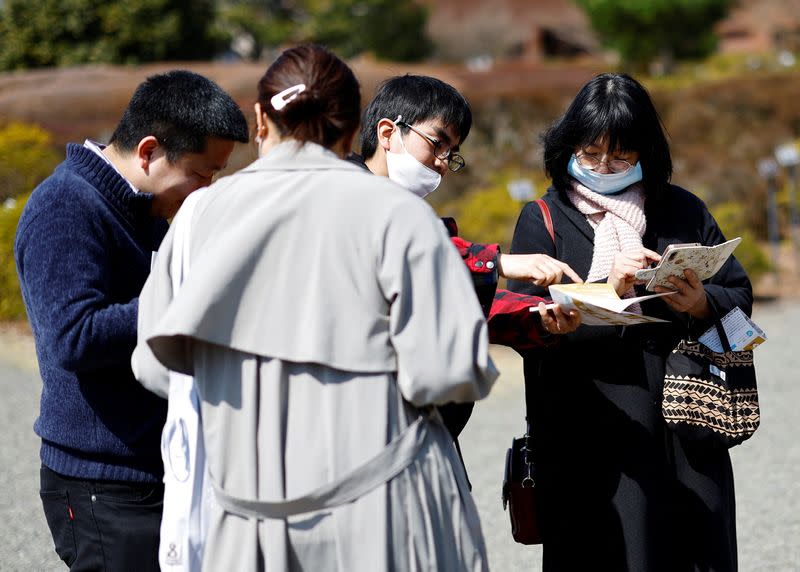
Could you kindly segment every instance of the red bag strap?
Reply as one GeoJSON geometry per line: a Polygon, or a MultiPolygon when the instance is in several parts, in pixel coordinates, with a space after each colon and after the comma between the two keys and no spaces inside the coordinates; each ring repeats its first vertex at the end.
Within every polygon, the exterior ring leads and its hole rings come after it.
{"type": "Polygon", "coordinates": [[[544,223],[551,238],[555,245],[555,239],[554,228],[550,210],[546,202],[542,199],[538,199],[534,202],[536,202],[540,209],[543,217],[544,223]]]}

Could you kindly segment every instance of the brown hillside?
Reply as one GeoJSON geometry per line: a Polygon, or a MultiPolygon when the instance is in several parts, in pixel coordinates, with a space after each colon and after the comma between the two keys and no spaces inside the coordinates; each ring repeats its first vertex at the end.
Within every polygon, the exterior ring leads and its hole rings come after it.
{"type": "MultiPolygon", "coordinates": [[[[212,79],[232,94],[248,115],[255,98],[255,85],[267,66],[263,63],[164,63],[135,67],[92,66],[0,74],[0,119],[18,119],[38,124],[54,134],[59,143],[91,137],[103,139],[109,135],[136,86],[149,75],[177,68],[191,69],[212,79]]],[[[353,67],[362,84],[362,97],[366,103],[379,82],[393,74],[418,73],[433,75],[452,84],[465,93],[470,100],[478,101],[499,96],[517,96],[548,90],[571,93],[599,69],[588,66],[573,66],[565,69],[522,62],[500,63],[488,72],[472,72],[461,66],[447,66],[376,63],[366,58],[353,62],[353,67]]]]}

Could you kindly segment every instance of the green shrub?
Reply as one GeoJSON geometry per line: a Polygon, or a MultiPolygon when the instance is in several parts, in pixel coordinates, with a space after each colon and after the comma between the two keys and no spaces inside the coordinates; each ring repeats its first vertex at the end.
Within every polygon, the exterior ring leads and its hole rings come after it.
{"type": "Polygon", "coordinates": [[[12,122],[5,125],[0,124],[0,204],[8,198],[28,193],[40,182],[49,175],[59,161],[59,157],[53,148],[50,134],[36,125],[17,122],[12,122]]]}
{"type": "Polygon", "coordinates": [[[517,178],[527,178],[532,180],[539,194],[548,187],[544,180],[537,180],[530,176],[519,177],[517,172],[503,171],[497,175],[489,185],[481,189],[464,195],[460,198],[452,201],[437,210],[444,216],[452,216],[456,218],[461,236],[467,240],[488,244],[499,243],[504,252],[508,252],[515,224],[524,203],[511,198],[508,189],[508,183],[517,178]]]}
{"type": "Polygon", "coordinates": [[[742,236],[742,241],[736,249],[734,255],[747,272],[750,279],[753,284],[757,283],[760,277],[771,270],[772,266],[768,257],[754,237],[753,233],[746,227],[746,219],[743,207],[736,202],[731,201],[717,204],[711,211],[727,239],[731,239],[738,236],[742,236]]]}
{"type": "Polygon", "coordinates": [[[14,199],[8,199],[4,204],[0,204],[0,320],[16,320],[25,319],[26,314],[21,295],[14,258],[13,246],[17,225],[24,206],[30,194],[14,199]]]}

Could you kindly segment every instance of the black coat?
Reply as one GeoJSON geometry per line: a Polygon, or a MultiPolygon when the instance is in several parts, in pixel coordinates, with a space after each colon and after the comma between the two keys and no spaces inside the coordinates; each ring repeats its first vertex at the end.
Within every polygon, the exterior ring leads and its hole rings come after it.
{"type": "MultiPolygon", "coordinates": [[[[686,570],[728,571],[737,569],[734,488],[728,449],[685,442],[666,428],[660,409],[666,356],[688,329],[700,333],[712,324],[691,321],[686,314],[675,314],[661,299],[643,302],[643,313],[667,319],[671,323],[616,327],[581,326],[555,347],[531,351],[524,354],[526,389],[533,430],[544,540],[544,570],[631,570],[676,572],[686,570]]],[[[556,236],[553,244],[536,203],[527,204],[521,212],[511,247],[512,253],[546,253],[567,263],[581,276],[587,277],[592,258],[594,231],[562,190],[550,189],[544,198],[551,210],[556,236]]],[[[660,254],[671,243],[717,244],[726,240],[702,201],[692,194],[674,186],[646,200],[647,227],[642,244],[660,254]]],[[[722,316],[737,305],[750,315],[753,289],[741,266],[733,257],[704,287],[722,316]]],[[[527,283],[510,282],[510,290],[545,296],[543,289],[527,283]]]]}

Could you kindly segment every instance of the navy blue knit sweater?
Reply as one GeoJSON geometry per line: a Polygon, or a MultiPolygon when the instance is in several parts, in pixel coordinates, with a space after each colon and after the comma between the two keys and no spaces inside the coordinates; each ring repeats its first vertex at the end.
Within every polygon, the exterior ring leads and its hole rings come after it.
{"type": "Polygon", "coordinates": [[[43,385],[39,416],[33,427],[42,440],[41,463],[60,474],[92,480],[136,481],[159,481],[163,472],[159,449],[160,433],[166,417],[166,401],[145,390],[133,377],[129,360],[136,343],[138,295],[148,275],[152,251],[156,251],[168,227],[165,220],[150,216],[152,193],[134,193],[125,180],[97,154],[79,145],[69,144],[65,161],[33,192],[20,218],[15,243],[15,255],[23,296],[34,335],[43,385]]]}

